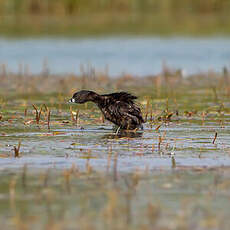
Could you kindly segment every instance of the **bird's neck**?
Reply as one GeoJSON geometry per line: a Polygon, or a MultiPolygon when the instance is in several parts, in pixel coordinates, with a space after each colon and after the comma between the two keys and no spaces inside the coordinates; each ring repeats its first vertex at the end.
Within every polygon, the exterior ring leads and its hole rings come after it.
{"type": "Polygon", "coordinates": [[[100,95],[96,93],[93,94],[93,96],[92,94],[89,100],[89,101],[93,102],[98,105],[103,99],[103,96],[100,95]]]}
{"type": "Polygon", "coordinates": [[[104,96],[97,94],[95,94],[92,99],[91,101],[95,103],[99,108],[103,108],[107,103],[107,98],[104,96]]]}

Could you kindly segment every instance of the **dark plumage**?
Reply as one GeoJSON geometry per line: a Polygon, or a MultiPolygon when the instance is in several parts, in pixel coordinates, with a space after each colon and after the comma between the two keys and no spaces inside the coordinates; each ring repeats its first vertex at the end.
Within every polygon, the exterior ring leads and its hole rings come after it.
{"type": "Polygon", "coordinates": [[[132,129],[142,128],[142,123],[144,123],[140,108],[133,101],[138,98],[126,92],[121,92],[109,94],[100,95],[92,91],[82,90],[83,91],[76,92],[73,96],[69,101],[75,103],[84,103],[90,101],[94,102],[99,108],[102,112],[105,118],[113,123],[119,127],[119,129],[134,130],[132,129]]]}

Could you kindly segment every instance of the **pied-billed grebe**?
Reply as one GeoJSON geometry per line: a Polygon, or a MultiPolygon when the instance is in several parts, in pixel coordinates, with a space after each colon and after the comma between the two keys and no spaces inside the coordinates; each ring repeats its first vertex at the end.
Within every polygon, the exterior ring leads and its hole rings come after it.
{"type": "Polygon", "coordinates": [[[138,98],[126,92],[121,92],[109,94],[100,95],[92,91],[82,90],[81,91],[74,93],[73,97],[68,101],[74,103],[79,103],[81,104],[90,101],[95,103],[99,107],[103,114],[105,118],[113,123],[118,126],[117,133],[121,129],[128,130],[132,130],[142,128],[142,123],[144,123],[144,120],[142,116],[140,108],[133,101],[138,98]]]}

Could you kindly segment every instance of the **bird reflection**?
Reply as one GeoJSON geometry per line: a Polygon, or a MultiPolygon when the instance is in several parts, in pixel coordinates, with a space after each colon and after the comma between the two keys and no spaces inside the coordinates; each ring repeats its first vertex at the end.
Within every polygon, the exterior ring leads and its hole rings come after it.
{"type": "Polygon", "coordinates": [[[107,134],[102,137],[102,139],[111,139],[126,138],[141,138],[143,136],[143,132],[139,131],[137,132],[133,131],[129,131],[123,130],[121,131],[117,134],[107,134]]]}

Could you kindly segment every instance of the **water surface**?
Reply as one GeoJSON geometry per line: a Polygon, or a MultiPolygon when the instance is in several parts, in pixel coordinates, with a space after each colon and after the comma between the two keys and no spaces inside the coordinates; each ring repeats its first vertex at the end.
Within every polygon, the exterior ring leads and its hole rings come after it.
{"type": "Polygon", "coordinates": [[[80,65],[84,65],[85,72],[89,65],[95,67],[97,71],[108,71],[110,75],[115,76],[124,73],[128,73],[141,76],[159,73],[162,69],[162,63],[167,63],[168,66],[174,68],[182,68],[186,74],[212,70],[219,71],[225,66],[230,67],[230,39],[224,38],[189,38],[177,37],[169,38],[147,37],[111,37],[107,38],[95,38],[73,39],[57,39],[53,38],[12,40],[0,39],[0,63],[7,64],[9,70],[16,72],[26,69],[33,73],[41,73],[45,62],[51,73],[81,73],[80,65]]]}

